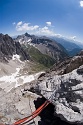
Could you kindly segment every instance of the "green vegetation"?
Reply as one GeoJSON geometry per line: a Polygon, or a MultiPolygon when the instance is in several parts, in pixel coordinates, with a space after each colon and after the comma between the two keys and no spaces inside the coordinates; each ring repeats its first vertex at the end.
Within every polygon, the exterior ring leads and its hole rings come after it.
{"type": "Polygon", "coordinates": [[[43,71],[48,71],[48,68],[43,65],[39,63],[34,63],[31,67],[31,71],[30,69],[29,74],[37,73],[37,72],[41,71],[45,70],[43,71]]]}
{"type": "Polygon", "coordinates": [[[24,46],[23,45],[24,49],[25,47],[26,53],[27,51],[30,56],[30,59],[35,62],[38,63],[38,66],[36,66],[37,69],[48,68],[50,68],[55,62],[55,60],[51,57],[47,55],[43,54],[37,49],[35,47],[31,46],[28,45],[27,48],[24,46]]]}
{"type": "Polygon", "coordinates": [[[55,60],[47,55],[41,53],[40,51],[33,47],[30,47],[28,51],[30,56],[31,56],[31,59],[45,66],[45,67],[49,67],[53,65],[55,62],[55,60]]]}

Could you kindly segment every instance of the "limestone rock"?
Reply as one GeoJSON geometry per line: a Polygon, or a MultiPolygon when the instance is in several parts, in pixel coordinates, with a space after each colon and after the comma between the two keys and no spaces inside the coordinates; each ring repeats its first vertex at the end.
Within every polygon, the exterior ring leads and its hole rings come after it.
{"type": "Polygon", "coordinates": [[[83,71],[82,73],[83,69],[83,64],[82,66],[77,69],[76,69],[71,72],[67,74],[62,75],[58,75],[52,76],[51,74],[38,84],[36,86],[39,90],[42,95],[53,103],[55,107],[55,115],[56,113],[58,117],[59,116],[62,120],[72,123],[77,124],[75,123],[82,124],[83,124],[83,71]]]}
{"type": "MultiPolygon", "coordinates": [[[[35,100],[39,97],[41,97],[36,94],[31,92],[30,92],[26,90],[26,91],[24,90],[25,86],[21,86],[15,89],[12,89],[11,91],[7,93],[2,89],[0,91],[0,123],[12,124],[18,120],[28,116],[32,114],[32,112],[36,110],[35,108],[34,101],[35,100]]],[[[35,118],[35,119],[31,121],[32,123],[32,125],[36,125],[34,124],[38,125],[38,121],[41,119],[38,117],[35,118]]]]}

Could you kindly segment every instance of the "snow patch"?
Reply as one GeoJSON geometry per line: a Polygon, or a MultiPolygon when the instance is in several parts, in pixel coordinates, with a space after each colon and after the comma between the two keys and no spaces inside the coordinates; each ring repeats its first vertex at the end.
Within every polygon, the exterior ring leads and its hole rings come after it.
{"type": "Polygon", "coordinates": [[[32,41],[31,37],[27,42],[31,42],[32,41]]]}
{"type": "Polygon", "coordinates": [[[28,39],[24,38],[26,39],[20,38],[19,41],[21,44],[25,44],[26,45],[27,44],[36,48],[35,44],[31,43],[32,39],[30,38],[28,39]]]}
{"type": "Polygon", "coordinates": [[[17,55],[13,55],[12,60],[15,61],[16,60],[22,63],[21,59],[20,61],[20,56],[16,54],[17,55]]]}
{"type": "Polygon", "coordinates": [[[12,60],[14,60],[18,59],[19,61],[20,57],[20,56],[16,54],[17,55],[13,55],[12,60]]]}
{"type": "Polygon", "coordinates": [[[4,89],[7,93],[8,92],[13,88],[15,88],[26,83],[28,83],[32,81],[37,79],[42,72],[37,73],[32,75],[24,75],[20,76],[20,72],[19,74],[20,68],[16,68],[16,72],[14,73],[12,73],[12,75],[0,77],[0,88],[4,89]]]}

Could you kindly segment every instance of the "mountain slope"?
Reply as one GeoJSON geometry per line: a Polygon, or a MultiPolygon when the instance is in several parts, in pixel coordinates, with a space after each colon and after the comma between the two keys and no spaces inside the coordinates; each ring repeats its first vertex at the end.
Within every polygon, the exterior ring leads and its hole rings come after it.
{"type": "Polygon", "coordinates": [[[24,34],[19,36],[15,39],[14,40],[18,42],[20,42],[20,44],[24,44],[25,45],[30,44],[28,45],[33,46],[37,49],[43,54],[47,55],[53,58],[58,62],[59,60],[63,60],[64,58],[68,56],[67,52],[64,47],[61,46],[61,45],[54,41],[48,38],[44,37],[45,38],[34,36],[35,35],[30,35],[27,33],[24,34]]]}
{"type": "Polygon", "coordinates": [[[56,61],[51,57],[47,55],[43,54],[37,49],[35,47],[31,46],[28,45],[28,46],[27,50],[30,56],[31,60],[32,60],[41,64],[45,66],[45,67],[49,67],[53,65],[56,61]]]}

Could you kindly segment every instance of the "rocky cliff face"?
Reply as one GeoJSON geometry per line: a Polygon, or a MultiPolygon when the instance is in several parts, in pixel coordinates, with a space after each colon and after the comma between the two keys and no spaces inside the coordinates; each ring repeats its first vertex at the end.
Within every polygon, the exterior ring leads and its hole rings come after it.
{"type": "Polygon", "coordinates": [[[12,56],[16,54],[20,55],[21,59],[21,60],[25,60],[29,59],[29,55],[27,54],[26,53],[21,46],[19,42],[14,42],[12,38],[6,34],[7,35],[0,34],[0,61],[7,61],[12,58],[12,56]]]}

